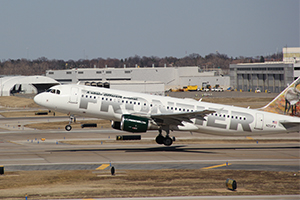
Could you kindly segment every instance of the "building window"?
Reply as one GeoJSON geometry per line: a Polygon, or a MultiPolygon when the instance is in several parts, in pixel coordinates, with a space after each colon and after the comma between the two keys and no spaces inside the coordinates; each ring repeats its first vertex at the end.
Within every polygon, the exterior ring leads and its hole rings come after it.
{"type": "Polygon", "coordinates": [[[47,74],[54,74],[54,72],[50,72],[47,74]]]}
{"type": "Polygon", "coordinates": [[[253,71],[265,71],[267,69],[265,68],[252,68],[253,71]]]}
{"type": "Polygon", "coordinates": [[[111,74],[113,72],[111,71],[106,71],[106,74],[111,74]]]}
{"type": "Polygon", "coordinates": [[[78,71],[78,74],[83,74],[85,72],[82,71],[78,71]]]}
{"type": "Polygon", "coordinates": [[[285,70],[281,67],[269,67],[268,70],[278,71],[283,70],[285,70]]]}
{"type": "Polygon", "coordinates": [[[97,74],[101,74],[103,72],[101,71],[96,71],[97,74]]]}
{"type": "Polygon", "coordinates": [[[238,71],[250,71],[252,69],[250,68],[237,68],[238,71]]]}
{"type": "Polygon", "coordinates": [[[66,74],[71,74],[72,72],[71,71],[67,71],[66,74]]]}
{"type": "Polygon", "coordinates": [[[127,70],[126,69],[125,73],[131,73],[131,71],[127,70]]]}

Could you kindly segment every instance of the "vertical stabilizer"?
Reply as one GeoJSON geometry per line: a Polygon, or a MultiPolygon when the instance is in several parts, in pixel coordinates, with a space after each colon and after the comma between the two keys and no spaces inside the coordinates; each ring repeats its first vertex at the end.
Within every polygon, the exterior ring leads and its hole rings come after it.
{"type": "Polygon", "coordinates": [[[264,107],[260,109],[267,112],[270,112],[280,114],[300,117],[300,77],[299,77],[282,92],[267,105],[264,107]]]}

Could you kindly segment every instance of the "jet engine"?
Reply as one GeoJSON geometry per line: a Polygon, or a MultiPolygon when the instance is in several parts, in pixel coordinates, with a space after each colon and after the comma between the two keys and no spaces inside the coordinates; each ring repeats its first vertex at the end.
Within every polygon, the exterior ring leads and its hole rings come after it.
{"type": "Polygon", "coordinates": [[[149,119],[144,117],[141,117],[133,115],[126,114],[122,116],[121,121],[122,122],[113,121],[112,124],[112,128],[116,129],[130,132],[134,133],[145,132],[150,128],[149,119]]]}

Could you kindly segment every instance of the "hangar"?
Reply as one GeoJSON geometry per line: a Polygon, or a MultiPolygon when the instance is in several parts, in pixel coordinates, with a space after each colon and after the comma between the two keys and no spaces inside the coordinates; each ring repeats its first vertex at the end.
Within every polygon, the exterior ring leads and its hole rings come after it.
{"type": "Polygon", "coordinates": [[[258,89],[262,91],[268,90],[266,91],[274,92],[278,93],[282,91],[286,88],[287,84],[292,83],[294,79],[293,72],[293,63],[275,62],[265,62],[263,63],[250,63],[230,64],[230,78],[231,84],[234,88],[238,90],[249,91],[254,91],[258,89]]]}
{"type": "Polygon", "coordinates": [[[36,94],[44,91],[50,87],[56,85],[60,84],[60,83],[53,79],[48,77],[42,76],[6,76],[0,78],[0,96],[9,96],[13,95],[17,93],[28,94],[36,94]]]}
{"type": "Polygon", "coordinates": [[[262,91],[274,92],[278,93],[282,91],[291,83],[300,76],[300,48],[296,48],[283,48],[283,61],[277,62],[248,63],[230,64],[230,85],[234,88],[238,90],[249,91],[254,91],[258,89],[262,91]]]}

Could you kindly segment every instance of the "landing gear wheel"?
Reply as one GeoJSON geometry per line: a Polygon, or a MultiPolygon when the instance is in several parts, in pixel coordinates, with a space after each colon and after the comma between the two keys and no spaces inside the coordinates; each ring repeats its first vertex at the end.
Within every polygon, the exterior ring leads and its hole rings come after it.
{"type": "Polygon", "coordinates": [[[164,144],[164,139],[165,139],[162,135],[158,135],[156,138],[156,143],[159,144],[164,144]]]}
{"type": "Polygon", "coordinates": [[[163,141],[163,144],[166,146],[171,146],[173,142],[173,140],[168,136],[166,136],[163,141]]]}
{"type": "Polygon", "coordinates": [[[65,128],[66,131],[71,131],[72,127],[71,125],[66,125],[65,128]]]}

